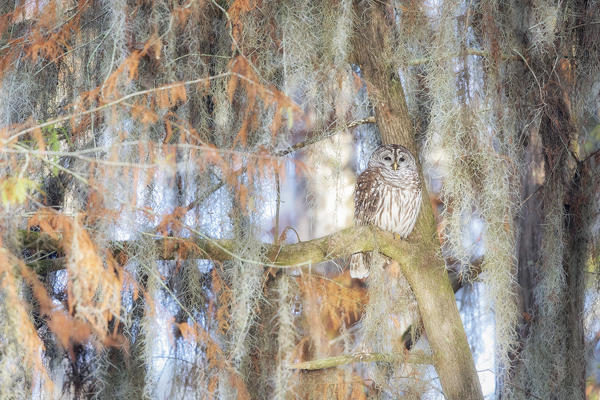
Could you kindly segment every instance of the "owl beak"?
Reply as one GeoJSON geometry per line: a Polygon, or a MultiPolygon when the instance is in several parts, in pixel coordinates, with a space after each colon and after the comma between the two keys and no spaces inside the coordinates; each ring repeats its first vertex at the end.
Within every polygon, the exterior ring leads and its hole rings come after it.
{"type": "Polygon", "coordinates": [[[395,172],[397,170],[398,166],[397,162],[394,162],[392,165],[392,166],[395,172]]]}

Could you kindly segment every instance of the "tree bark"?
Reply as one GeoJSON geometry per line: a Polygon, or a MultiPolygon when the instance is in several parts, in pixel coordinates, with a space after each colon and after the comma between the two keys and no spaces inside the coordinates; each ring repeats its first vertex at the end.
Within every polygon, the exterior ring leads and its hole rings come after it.
{"type": "MultiPolygon", "coordinates": [[[[568,35],[559,34],[553,44],[546,49],[526,53],[526,49],[532,49],[526,26],[515,26],[516,37],[522,38],[521,48],[527,63],[518,73],[520,81],[529,81],[533,75],[539,79],[539,91],[518,93],[525,116],[531,104],[542,104],[539,126],[530,128],[524,142],[524,169],[521,192],[523,207],[519,224],[518,272],[523,317],[519,332],[519,346],[505,387],[499,389],[522,398],[585,399],[585,358],[583,321],[584,275],[589,249],[591,212],[594,193],[599,182],[592,167],[593,157],[585,162],[577,162],[578,123],[576,119],[580,112],[571,108],[572,101],[577,95],[577,67],[587,63],[575,61],[588,51],[584,40],[580,37],[581,31],[595,29],[577,18],[591,13],[595,6],[566,2],[562,11],[571,17],[562,20],[556,32],[574,32],[568,35]]],[[[527,2],[518,5],[524,21],[534,12],[527,2]]],[[[531,116],[523,118],[525,125],[535,118],[531,116]]]]}
{"type": "MultiPolygon", "coordinates": [[[[433,352],[434,364],[446,398],[459,400],[472,399],[482,399],[483,395],[468,342],[459,314],[454,295],[442,257],[433,212],[428,200],[427,189],[423,187],[423,200],[417,223],[411,237],[415,239],[415,246],[412,250],[414,262],[401,264],[403,272],[415,295],[429,343],[433,352]]],[[[375,109],[376,121],[384,144],[393,143],[401,144],[416,153],[417,147],[413,126],[409,115],[403,90],[396,66],[391,63],[391,50],[388,43],[393,31],[393,16],[387,12],[391,6],[387,3],[355,1],[355,13],[358,17],[354,34],[353,53],[354,60],[360,67],[367,85],[368,92],[375,109]]]]}
{"type": "Polygon", "coordinates": [[[567,394],[573,399],[586,397],[586,364],[576,360],[585,360],[584,316],[585,274],[592,239],[590,229],[590,221],[594,221],[595,213],[594,207],[597,203],[597,191],[600,185],[600,155],[585,162],[579,163],[568,196],[570,213],[567,223],[568,241],[566,246],[567,252],[564,262],[566,275],[567,292],[573,294],[566,297],[566,326],[570,328],[567,332],[565,351],[569,354],[568,365],[573,366],[567,370],[565,382],[572,382],[572,390],[567,394]]]}

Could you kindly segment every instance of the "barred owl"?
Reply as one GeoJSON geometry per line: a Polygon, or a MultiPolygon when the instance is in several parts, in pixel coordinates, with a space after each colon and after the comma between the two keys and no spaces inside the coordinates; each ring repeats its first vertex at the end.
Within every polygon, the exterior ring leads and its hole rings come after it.
{"type": "MultiPolygon", "coordinates": [[[[392,232],[403,238],[407,237],[413,229],[420,209],[421,199],[421,184],[417,169],[415,158],[406,147],[395,144],[379,146],[370,157],[367,169],[358,177],[355,189],[355,224],[360,225],[374,225],[384,230],[392,232]]],[[[363,278],[368,276],[371,259],[371,253],[356,253],[351,256],[350,265],[350,273],[353,278],[363,278]]]]}

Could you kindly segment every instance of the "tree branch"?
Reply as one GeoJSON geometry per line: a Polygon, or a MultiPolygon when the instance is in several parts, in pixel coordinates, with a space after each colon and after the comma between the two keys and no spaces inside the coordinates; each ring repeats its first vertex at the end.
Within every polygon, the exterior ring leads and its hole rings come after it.
{"type": "Polygon", "coordinates": [[[431,355],[421,351],[412,351],[414,352],[386,353],[357,353],[326,358],[298,363],[289,365],[289,369],[310,370],[315,370],[331,368],[344,365],[361,362],[381,362],[394,363],[398,362],[416,364],[432,364],[431,355]]]}
{"type": "MultiPolygon", "coordinates": [[[[323,135],[319,133],[315,133],[305,140],[297,143],[286,149],[278,151],[274,155],[279,157],[284,156],[298,150],[315,143],[333,136],[338,132],[336,131],[332,131],[327,134],[323,135]]],[[[375,123],[375,117],[371,116],[364,119],[352,121],[346,125],[346,129],[351,129],[358,126],[365,124],[371,123],[375,123]]]]}
{"type": "MultiPolygon", "coordinates": [[[[455,58],[462,57],[465,55],[479,56],[485,58],[490,57],[490,52],[486,50],[479,49],[470,47],[463,52],[454,54],[449,54],[447,58],[455,58]]],[[[430,62],[433,60],[429,57],[422,57],[418,58],[414,58],[407,61],[408,66],[415,66],[425,64],[430,62]]],[[[520,60],[520,57],[503,53],[501,53],[500,56],[503,61],[512,60],[520,60]]]]}
{"type": "Polygon", "coordinates": [[[597,149],[591,153],[584,159],[579,162],[584,168],[596,168],[598,163],[600,162],[600,149],[597,149]],[[592,164],[593,165],[588,165],[588,164],[592,164]]]}
{"type": "MultiPolygon", "coordinates": [[[[377,250],[383,254],[396,260],[400,264],[412,264],[413,242],[404,240],[400,241],[393,239],[393,234],[374,227],[356,226],[317,239],[291,244],[274,245],[266,243],[262,245],[264,257],[260,260],[243,260],[257,265],[284,268],[308,266],[332,259],[350,255],[357,252],[377,250]]],[[[223,261],[241,257],[236,253],[238,242],[230,239],[215,239],[204,237],[189,238],[161,237],[157,236],[154,240],[154,248],[159,250],[158,257],[163,260],[186,259],[207,259],[223,261]]],[[[21,249],[42,254],[62,254],[60,239],[56,239],[45,233],[26,231],[21,231],[20,237],[21,249]]],[[[141,241],[112,241],[109,245],[114,255],[125,259],[140,247],[141,241]]],[[[61,258],[46,258],[29,263],[40,275],[63,268],[61,258]]]]}
{"type": "MultiPolygon", "coordinates": [[[[279,268],[285,268],[311,265],[336,258],[350,255],[357,252],[377,250],[401,262],[410,262],[409,258],[413,241],[395,241],[392,234],[373,227],[358,226],[345,229],[324,237],[299,243],[282,245],[266,244],[261,245],[266,254],[264,260],[252,260],[257,264],[263,265],[267,263],[279,268]]],[[[217,261],[223,261],[235,258],[235,242],[227,239],[214,239],[208,238],[186,239],[171,237],[155,238],[155,246],[163,251],[158,255],[162,260],[185,259],[209,259],[217,261]]],[[[46,233],[22,230],[20,234],[21,249],[34,253],[51,254],[53,258],[41,258],[27,264],[41,275],[64,268],[64,258],[55,256],[61,254],[60,239],[55,239],[46,233]]],[[[127,257],[140,243],[135,241],[112,241],[111,247],[114,254],[127,257]]],[[[451,267],[457,261],[446,260],[450,280],[454,293],[463,286],[463,275],[455,268],[451,267]]],[[[475,280],[481,272],[482,258],[472,262],[468,280],[475,280]]]]}

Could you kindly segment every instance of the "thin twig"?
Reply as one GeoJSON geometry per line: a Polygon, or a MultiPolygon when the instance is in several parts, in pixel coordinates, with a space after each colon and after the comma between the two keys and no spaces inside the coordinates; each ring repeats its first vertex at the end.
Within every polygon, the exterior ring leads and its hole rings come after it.
{"type": "Polygon", "coordinates": [[[274,243],[279,245],[279,225],[280,213],[281,195],[280,178],[279,173],[276,169],[275,173],[276,193],[276,211],[275,215],[274,238],[274,243]]]}
{"type": "Polygon", "coordinates": [[[524,56],[516,49],[512,49],[515,53],[519,55],[524,62],[525,64],[531,72],[538,86],[540,93],[540,101],[543,101],[543,92],[542,87],[535,73],[529,64],[524,56]]]}
{"type": "Polygon", "coordinates": [[[225,185],[225,181],[220,181],[220,182],[216,184],[207,191],[201,196],[192,201],[186,208],[189,211],[196,207],[198,205],[202,203],[215,192],[221,188],[225,185]]]}

